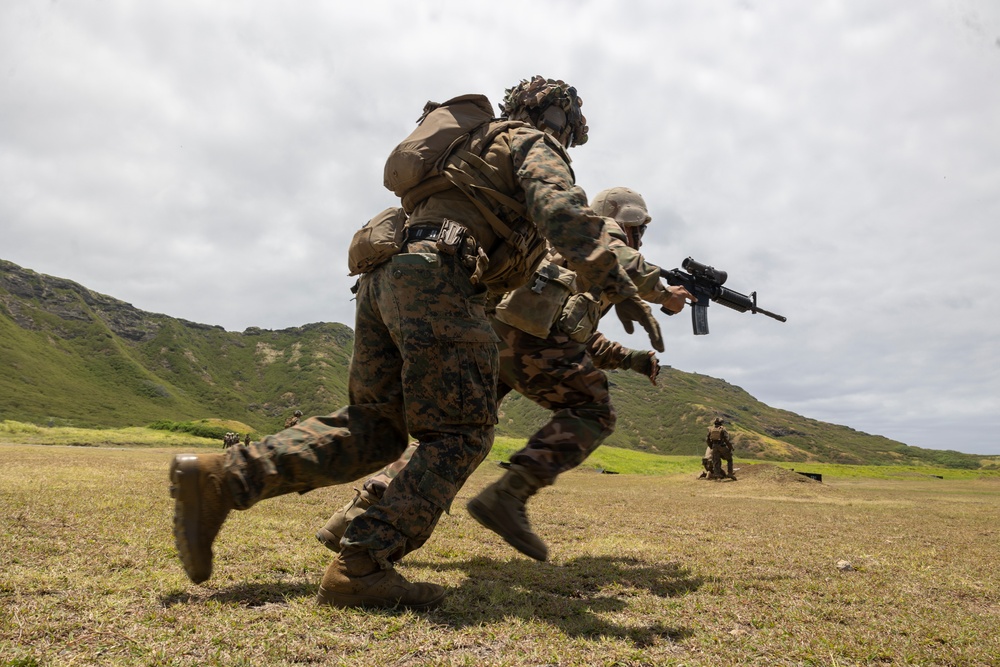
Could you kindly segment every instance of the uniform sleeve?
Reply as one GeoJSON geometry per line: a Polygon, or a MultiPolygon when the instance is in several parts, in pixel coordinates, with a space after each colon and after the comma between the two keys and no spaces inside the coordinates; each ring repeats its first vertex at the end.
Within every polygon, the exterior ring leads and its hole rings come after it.
{"type": "Polygon", "coordinates": [[[517,178],[524,192],[528,215],[538,227],[540,232],[565,259],[567,263],[586,283],[600,287],[611,302],[615,303],[637,293],[636,287],[619,263],[618,258],[602,239],[604,220],[589,208],[585,192],[575,184],[574,176],[565,152],[543,133],[536,131],[515,130],[511,137],[511,151],[517,178]]]}
{"type": "Polygon", "coordinates": [[[596,367],[602,370],[612,370],[620,368],[624,359],[632,350],[607,338],[602,334],[596,331],[587,342],[587,351],[596,367]]]}
{"type": "Polygon", "coordinates": [[[642,254],[621,241],[616,241],[612,246],[620,264],[624,269],[638,290],[638,295],[644,300],[656,304],[663,304],[671,298],[671,294],[667,291],[660,278],[660,267],[646,261],[642,254]]]}

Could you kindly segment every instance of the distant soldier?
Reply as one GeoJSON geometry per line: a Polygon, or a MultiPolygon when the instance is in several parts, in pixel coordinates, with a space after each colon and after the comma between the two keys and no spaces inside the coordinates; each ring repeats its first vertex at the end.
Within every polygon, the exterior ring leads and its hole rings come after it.
{"type": "Polygon", "coordinates": [[[706,441],[708,448],[706,455],[710,452],[712,468],[708,475],[708,479],[720,479],[729,478],[735,481],[736,479],[733,473],[732,444],[728,432],[724,427],[722,418],[717,416],[713,426],[709,429],[706,441]],[[727,463],[727,473],[722,473],[721,462],[724,458],[727,463]]]}
{"type": "Polygon", "coordinates": [[[286,429],[294,426],[298,424],[302,414],[301,410],[296,410],[293,415],[293,416],[287,419],[284,425],[286,429]]]}
{"type": "Polygon", "coordinates": [[[244,444],[249,447],[251,441],[250,434],[251,433],[247,433],[245,437],[244,444]]]}

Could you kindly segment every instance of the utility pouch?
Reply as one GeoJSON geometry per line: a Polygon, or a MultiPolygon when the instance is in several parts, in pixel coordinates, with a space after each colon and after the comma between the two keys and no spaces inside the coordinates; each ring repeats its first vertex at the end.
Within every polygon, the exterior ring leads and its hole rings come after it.
{"type": "Polygon", "coordinates": [[[506,293],[497,306],[495,316],[501,322],[539,338],[547,338],[553,326],[562,314],[567,301],[576,289],[575,272],[544,259],[527,284],[506,293]]]}
{"type": "Polygon", "coordinates": [[[588,292],[572,294],[568,299],[559,319],[558,326],[561,331],[565,333],[573,340],[580,343],[584,343],[595,333],[601,314],[601,305],[599,300],[588,292]]]}
{"type": "Polygon", "coordinates": [[[387,261],[401,250],[406,216],[402,208],[392,207],[385,210],[370,220],[354,234],[348,249],[349,276],[368,272],[387,261]]]}

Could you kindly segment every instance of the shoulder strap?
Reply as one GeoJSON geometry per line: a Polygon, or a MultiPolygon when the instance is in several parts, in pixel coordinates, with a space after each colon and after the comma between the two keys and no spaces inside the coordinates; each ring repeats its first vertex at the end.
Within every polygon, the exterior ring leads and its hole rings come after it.
{"type": "Polygon", "coordinates": [[[511,228],[499,215],[500,210],[506,209],[516,217],[525,217],[526,206],[500,191],[504,186],[496,169],[481,157],[499,134],[513,128],[527,126],[520,121],[502,121],[492,125],[486,133],[472,132],[467,147],[456,147],[442,163],[441,174],[454,187],[464,194],[479,210],[497,234],[520,251],[527,252],[527,241],[524,236],[511,228]],[[468,169],[460,169],[459,164],[465,165],[468,169]]]}

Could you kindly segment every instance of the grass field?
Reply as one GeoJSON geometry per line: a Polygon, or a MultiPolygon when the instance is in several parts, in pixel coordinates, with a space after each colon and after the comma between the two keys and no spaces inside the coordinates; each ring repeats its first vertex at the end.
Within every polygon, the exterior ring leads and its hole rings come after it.
{"type": "MultiPolygon", "coordinates": [[[[741,464],[738,483],[695,480],[698,460],[690,457],[635,458],[607,448],[531,500],[528,515],[551,549],[549,563],[526,559],[470,519],[464,502],[501,473],[489,462],[474,474],[428,544],[399,565],[404,576],[446,584],[450,592],[442,608],[431,612],[337,610],[314,605],[314,594],[330,555],[312,536],[331,513],[352,495],[351,484],[273,499],[231,516],[216,543],[216,574],[203,587],[190,584],[179,565],[170,531],[172,504],[167,488],[167,466],[179,443],[150,444],[135,434],[139,447],[83,447],[0,444],[0,666],[60,665],[622,665],[1000,665],[1000,569],[996,560],[1000,534],[1000,477],[985,475],[939,479],[949,471],[824,466],[822,485],[777,466],[741,464]],[[655,459],[661,466],[655,475],[627,474],[648,468],[655,459]],[[593,466],[623,474],[595,474],[593,466]]],[[[516,441],[499,441],[493,459],[517,446],[516,441]]]]}

